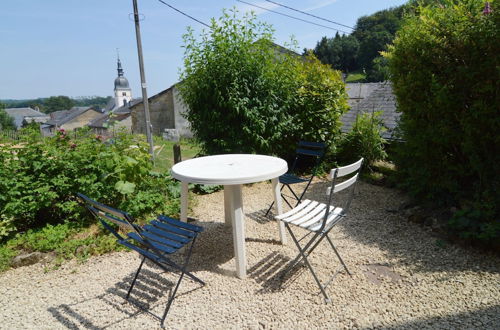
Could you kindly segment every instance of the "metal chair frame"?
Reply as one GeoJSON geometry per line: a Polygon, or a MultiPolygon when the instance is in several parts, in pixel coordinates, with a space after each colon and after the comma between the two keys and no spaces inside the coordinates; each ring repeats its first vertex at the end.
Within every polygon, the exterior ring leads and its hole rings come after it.
{"type": "MultiPolygon", "coordinates": [[[[336,276],[338,271],[324,284],[322,284],[308,259],[311,254],[322,241],[326,238],[347,274],[352,275],[329,236],[328,235],[333,228],[345,218],[354,196],[357,180],[363,159],[362,158],[353,164],[337,168],[331,170],[330,177],[332,181],[331,187],[327,189],[328,199],[328,204],[323,204],[306,200],[290,211],[284,214],[274,217],[278,220],[283,221],[294,243],[300,252],[295,259],[291,261],[283,273],[283,277],[290,271],[303,259],[306,265],[311,272],[324,298],[327,303],[331,301],[326,291],[327,287],[336,276]],[[299,225],[301,217],[306,217],[308,212],[316,212],[314,208],[324,210],[324,215],[307,227],[300,226],[309,231],[304,237],[298,239],[292,230],[290,224],[299,225]],[[351,190],[346,202],[341,209],[332,206],[334,199],[334,194],[349,187],[351,190]],[[315,235],[305,244],[301,247],[300,242],[312,233],[315,235]],[[337,183],[338,178],[355,173],[352,177],[342,182],[337,183]],[[341,210],[337,213],[333,212],[337,209],[341,210]],[[298,216],[299,212],[303,213],[302,216],[298,216]],[[296,220],[291,220],[293,215],[296,220]]],[[[316,216],[317,218],[321,213],[317,211],[316,216]]]]}
{"type": "MultiPolygon", "coordinates": [[[[204,281],[187,271],[187,268],[198,233],[203,232],[203,227],[198,226],[160,215],[148,225],[142,227],[136,224],[134,218],[128,213],[97,202],[82,194],[78,193],[78,197],[84,202],[86,208],[100,221],[102,225],[114,235],[119,243],[137,252],[142,256],[142,260],[134,276],[126,296],[126,300],[130,302],[129,298],[136,281],[146,259],[148,259],[156,265],[166,272],[170,271],[169,267],[181,273],[178,280],[168,301],[162,317],[149,313],[160,320],[160,324],[163,328],[165,319],[172,304],[184,275],[201,284],[206,285],[204,281]],[[184,262],[180,265],[171,260],[166,256],[176,252],[189,243],[189,247],[185,257],[184,262]],[[119,234],[111,225],[111,223],[130,230],[126,238],[119,234]]],[[[134,305],[142,309],[141,306],[134,305]]]]}
{"type": "MultiPolygon", "coordinates": [[[[312,142],[300,141],[296,150],[295,158],[289,171],[279,177],[279,181],[282,185],[280,191],[282,197],[289,207],[294,208],[283,193],[283,190],[286,186],[296,200],[295,206],[299,204],[305,194],[313,179],[324,156],[324,150],[326,147],[325,143],[321,142],[312,142]],[[303,178],[294,174],[294,172],[301,159],[315,157],[315,163],[313,167],[311,176],[307,178],[303,178]],[[300,197],[292,190],[291,185],[306,182],[308,183],[300,195],[300,197]]],[[[264,216],[267,216],[274,205],[274,200],[267,210],[264,216]]]]}

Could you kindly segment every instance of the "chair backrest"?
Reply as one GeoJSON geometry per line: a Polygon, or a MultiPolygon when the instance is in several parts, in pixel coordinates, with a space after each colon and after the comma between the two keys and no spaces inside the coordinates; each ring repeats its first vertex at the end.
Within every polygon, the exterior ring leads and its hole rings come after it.
{"type": "Polygon", "coordinates": [[[120,240],[125,239],[109,224],[113,223],[130,231],[135,231],[138,235],[142,236],[140,227],[134,224],[134,219],[129,213],[108,206],[98,202],[80,193],[77,193],[78,197],[84,202],[85,206],[103,225],[107,229],[116,237],[120,240]]]}
{"type": "Polygon", "coordinates": [[[342,207],[341,217],[344,217],[348,210],[354,196],[355,188],[356,184],[362,164],[363,157],[354,163],[341,167],[335,168],[330,171],[329,178],[332,182],[331,187],[327,188],[328,202],[328,208],[324,218],[324,222],[322,228],[323,229],[326,224],[330,210],[330,206],[332,205],[334,198],[334,194],[346,189],[350,188],[349,196],[348,194],[346,201],[342,207]],[[338,179],[349,175],[353,175],[346,180],[339,182],[338,179]]]}
{"type": "Polygon", "coordinates": [[[315,175],[318,167],[324,155],[326,146],[324,142],[314,142],[300,141],[297,146],[296,153],[293,164],[290,168],[289,172],[294,172],[299,163],[303,159],[313,159],[314,163],[313,167],[312,174],[315,175]]]}

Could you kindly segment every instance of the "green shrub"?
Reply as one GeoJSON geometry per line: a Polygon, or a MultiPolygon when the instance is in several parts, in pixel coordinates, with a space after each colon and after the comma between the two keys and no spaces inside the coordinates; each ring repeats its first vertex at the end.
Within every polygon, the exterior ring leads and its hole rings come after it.
{"type": "Polygon", "coordinates": [[[154,211],[172,214],[177,212],[178,200],[170,201],[171,186],[176,185],[167,174],[156,174],[151,172],[152,166],[149,157],[147,146],[143,140],[134,140],[133,136],[121,133],[114,139],[103,142],[103,138],[89,133],[83,134],[76,140],[72,140],[67,133],[61,130],[54,137],[41,139],[38,134],[33,133],[15,146],[8,144],[0,147],[0,161],[3,165],[0,169],[0,239],[14,232],[20,232],[36,228],[68,222],[87,224],[96,220],[90,218],[79,204],[75,196],[78,191],[106,204],[126,210],[135,216],[141,216],[154,211]]]}
{"type": "Polygon", "coordinates": [[[438,6],[418,7],[419,16],[408,17],[387,54],[394,90],[398,103],[398,109],[402,114],[400,123],[401,137],[405,142],[398,148],[395,159],[404,186],[417,197],[447,205],[452,204],[464,213],[458,214],[450,224],[454,229],[470,233],[469,237],[481,238],[490,237],[499,237],[498,225],[491,226],[499,220],[500,200],[498,167],[500,163],[500,153],[498,149],[500,142],[500,117],[498,113],[500,36],[499,32],[500,12],[500,1],[491,1],[492,13],[483,15],[484,0],[465,0],[461,1],[443,0],[438,6]]]}
{"type": "Polygon", "coordinates": [[[311,56],[306,58],[280,48],[271,42],[273,32],[270,26],[255,21],[255,15],[248,15],[239,20],[236,10],[229,13],[225,12],[220,20],[212,20],[210,29],[197,40],[191,28],[184,36],[185,51],[182,78],[183,82],[180,86],[181,94],[188,107],[187,118],[196,137],[200,142],[204,153],[211,154],[232,152],[274,154],[284,157],[292,153],[299,140],[329,141],[339,131],[339,118],[347,109],[345,87],[341,80],[340,73],[325,66],[311,56]]]}
{"type": "Polygon", "coordinates": [[[381,112],[374,112],[370,114],[366,113],[358,115],[351,131],[344,135],[343,139],[341,140],[339,150],[337,155],[339,160],[344,163],[348,163],[356,161],[362,156],[364,159],[364,164],[370,168],[376,160],[385,160],[387,155],[384,149],[385,141],[381,134],[385,131],[382,120],[380,118],[381,112]]]}

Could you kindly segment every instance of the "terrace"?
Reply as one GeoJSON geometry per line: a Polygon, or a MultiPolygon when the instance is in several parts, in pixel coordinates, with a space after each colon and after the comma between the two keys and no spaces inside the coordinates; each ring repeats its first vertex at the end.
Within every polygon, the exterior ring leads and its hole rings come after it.
{"type": "MultiPolygon", "coordinates": [[[[191,213],[205,229],[195,246],[191,266],[193,273],[208,283],[204,288],[189,280],[184,280],[166,322],[168,328],[318,328],[474,328],[493,329],[499,326],[499,262],[478,252],[447,244],[436,238],[432,227],[424,227],[408,221],[408,200],[397,190],[361,182],[348,218],[331,235],[354,276],[340,272],[328,289],[332,304],[325,303],[310,273],[303,267],[281,279],[280,274],[284,267],[297,253],[291,242],[281,246],[276,223],[262,216],[272,198],[270,183],[261,183],[243,186],[247,239],[248,277],[243,280],[235,277],[231,229],[224,225],[223,192],[197,196],[191,213]]],[[[57,270],[46,272],[44,266],[40,264],[10,270],[0,275],[0,305],[12,307],[2,309],[3,326],[7,328],[31,328],[43,326],[49,328],[159,328],[159,321],[126,301],[124,296],[141,258],[134,252],[116,252],[92,258],[86,263],[68,262],[57,270]]],[[[147,267],[147,272],[140,276],[131,297],[155,314],[161,313],[175,279],[171,274],[158,274],[158,270],[147,267]]],[[[323,243],[312,260],[323,279],[338,265],[323,243]]],[[[308,192],[307,197],[323,200],[327,182],[318,178],[308,192]]]]}

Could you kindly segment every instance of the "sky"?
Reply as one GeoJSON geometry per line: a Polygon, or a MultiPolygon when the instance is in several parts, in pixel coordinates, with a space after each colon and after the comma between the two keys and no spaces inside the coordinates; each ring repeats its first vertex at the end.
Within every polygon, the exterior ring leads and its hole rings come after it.
{"type": "MultiPolygon", "coordinates": [[[[141,97],[139,65],[137,51],[132,0],[0,0],[0,99],[27,99],[63,95],[72,97],[103,96],[113,96],[114,80],[117,76],[116,63],[118,49],[125,76],[129,81],[133,97],[141,97]]],[[[206,27],[182,15],[156,0],[137,0],[141,19],[140,25],[148,96],[152,96],[178,82],[179,72],[182,68],[184,51],[182,36],[190,25],[198,36],[206,27]]],[[[189,1],[163,0],[167,3],[205,23],[221,16],[223,8],[236,8],[242,13],[253,10],[258,16],[258,20],[269,23],[274,27],[276,43],[283,45],[293,36],[298,43],[298,53],[304,48],[313,48],[323,36],[334,37],[337,28],[350,33],[351,29],[316,19],[262,0],[244,0],[255,5],[330,27],[323,27],[295,20],[233,0],[193,0],[189,1]]],[[[403,4],[407,0],[274,0],[284,5],[349,26],[354,27],[358,18],[385,9],[403,4]]]]}

